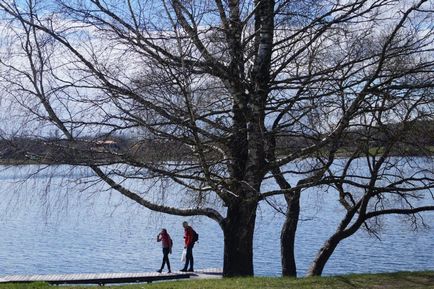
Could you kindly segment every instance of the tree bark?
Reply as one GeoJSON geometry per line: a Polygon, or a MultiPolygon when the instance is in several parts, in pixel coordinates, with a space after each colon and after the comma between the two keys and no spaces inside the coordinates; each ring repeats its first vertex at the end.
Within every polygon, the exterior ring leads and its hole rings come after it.
{"type": "Polygon", "coordinates": [[[343,239],[347,238],[356,232],[360,227],[363,223],[365,219],[359,215],[358,219],[348,229],[347,227],[350,223],[356,213],[362,211],[364,216],[365,214],[367,202],[365,200],[364,205],[357,205],[347,212],[346,216],[342,220],[339,225],[336,231],[324,244],[318,252],[315,258],[311,264],[310,268],[307,275],[310,276],[321,276],[325,266],[331,256],[338,245],[343,239]]]}
{"type": "Polygon", "coordinates": [[[292,196],[284,195],[287,203],[287,209],[285,221],[282,226],[281,235],[281,254],[282,276],[291,277],[297,277],[297,270],[295,258],[295,240],[296,232],[298,224],[300,211],[300,205],[299,201],[300,195],[299,191],[292,196]]]}
{"type": "Polygon", "coordinates": [[[310,276],[321,276],[322,273],[327,262],[339,243],[339,242],[345,238],[344,234],[342,232],[338,232],[328,239],[323,246],[319,251],[314,260],[312,263],[307,275],[310,276]]]}
{"type": "Polygon", "coordinates": [[[253,259],[253,237],[255,225],[257,202],[255,201],[245,201],[229,205],[227,212],[227,217],[223,225],[224,239],[224,256],[223,275],[224,277],[245,276],[254,276],[253,259]]]}

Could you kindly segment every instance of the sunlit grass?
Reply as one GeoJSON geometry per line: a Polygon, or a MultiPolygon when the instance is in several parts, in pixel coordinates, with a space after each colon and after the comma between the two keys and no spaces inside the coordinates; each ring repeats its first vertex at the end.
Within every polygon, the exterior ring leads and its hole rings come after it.
{"type": "MultiPolygon", "coordinates": [[[[350,288],[357,289],[423,289],[434,289],[434,272],[401,272],[399,273],[377,274],[355,275],[348,275],[329,277],[299,278],[300,279],[288,278],[268,278],[264,277],[246,278],[231,278],[219,279],[197,280],[189,280],[162,282],[150,284],[141,284],[106,286],[103,288],[120,289],[255,289],[259,288],[270,289],[285,289],[289,288],[304,289],[346,289],[350,288]]],[[[94,286],[52,286],[42,283],[32,283],[30,284],[1,284],[0,289],[44,289],[48,288],[71,289],[94,289],[98,287],[94,286]]]]}

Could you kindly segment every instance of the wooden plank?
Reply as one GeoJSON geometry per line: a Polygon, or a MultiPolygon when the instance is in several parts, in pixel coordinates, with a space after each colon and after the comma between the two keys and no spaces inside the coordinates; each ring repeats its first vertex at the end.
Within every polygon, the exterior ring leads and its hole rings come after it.
{"type": "Polygon", "coordinates": [[[208,268],[206,269],[200,269],[195,271],[195,273],[201,274],[212,275],[223,275],[223,270],[220,268],[208,268]]]}
{"type": "Polygon", "coordinates": [[[129,273],[101,273],[69,274],[35,275],[14,275],[2,276],[0,279],[0,283],[11,282],[15,282],[19,283],[39,281],[55,284],[97,284],[120,283],[150,282],[157,281],[172,280],[189,278],[198,274],[201,275],[222,275],[222,269],[216,268],[209,268],[207,269],[203,269],[192,272],[157,273],[155,272],[129,273]]]}

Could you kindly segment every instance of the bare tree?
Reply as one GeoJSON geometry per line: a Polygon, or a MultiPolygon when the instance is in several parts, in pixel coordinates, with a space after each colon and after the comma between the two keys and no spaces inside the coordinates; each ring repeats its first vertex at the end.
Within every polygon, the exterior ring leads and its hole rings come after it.
{"type": "MultiPolygon", "coordinates": [[[[425,210],[432,210],[432,168],[429,163],[408,160],[407,155],[431,156],[429,148],[433,140],[420,135],[430,135],[432,118],[432,85],[428,79],[432,73],[432,31],[425,26],[432,18],[432,10],[420,8],[427,2],[374,2],[375,10],[358,10],[366,21],[362,22],[352,20],[322,34],[339,45],[325,45],[326,51],[317,46],[310,55],[309,71],[305,76],[309,88],[302,86],[298,95],[307,94],[314,109],[309,110],[310,129],[318,129],[308,135],[309,141],[319,144],[328,137],[325,148],[315,151],[313,155],[318,158],[313,171],[297,172],[311,176],[298,181],[297,187],[333,183],[344,197],[342,185],[337,185],[336,177],[330,168],[340,162],[343,167],[352,167],[355,159],[360,166],[360,156],[366,156],[366,161],[360,167],[378,167],[368,173],[353,171],[338,177],[348,180],[357,177],[361,187],[375,184],[376,193],[366,191],[364,197],[366,204],[373,202],[374,195],[382,200],[383,210],[377,209],[368,213],[353,207],[352,215],[345,218],[337,232],[324,246],[313,263],[309,275],[320,275],[330,255],[342,239],[348,237],[358,230],[362,224],[372,233],[371,227],[364,221],[385,214],[403,214],[412,215],[425,210]],[[394,181],[384,182],[393,178],[406,185],[395,187],[395,194],[382,193],[382,187],[394,186],[394,181]],[[411,183],[411,192],[419,192],[417,197],[409,198],[405,193],[411,183]],[[358,225],[351,226],[351,234],[348,226],[358,215],[358,225]],[[415,199],[426,199],[424,204],[415,205],[415,199]],[[327,72],[323,69],[333,62],[335,67],[327,72]],[[410,162],[406,170],[396,168],[410,162]],[[342,153],[346,156],[351,156],[344,161],[340,160],[342,153]],[[330,118],[330,114],[338,113],[330,118]]],[[[285,181],[282,171],[275,169],[273,175],[282,190],[291,191],[284,196],[287,203],[286,219],[281,232],[283,275],[294,276],[296,272],[294,253],[294,242],[300,210],[300,190],[296,187],[292,189],[289,181],[285,181]]],[[[306,134],[299,133],[296,137],[305,138],[306,134]]],[[[341,201],[347,210],[351,207],[341,201]]]]}
{"type": "Polygon", "coordinates": [[[412,202],[413,194],[432,202],[433,175],[431,171],[416,163],[417,170],[393,170],[399,165],[391,156],[402,141],[397,137],[409,130],[409,123],[425,120],[432,121],[432,73],[434,66],[432,55],[433,34],[431,30],[432,8],[430,1],[224,1],[90,1],[58,1],[51,3],[30,0],[24,5],[19,1],[0,1],[3,17],[13,35],[22,54],[1,61],[10,73],[4,76],[10,94],[22,104],[40,123],[55,125],[71,144],[77,145],[82,135],[128,135],[142,138],[126,150],[116,151],[104,150],[104,165],[90,157],[85,164],[113,189],[151,210],[182,216],[205,215],[220,224],[224,234],[224,276],[253,275],[253,236],[258,202],[283,194],[287,204],[286,219],[281,234],[283,275],[296,276],[294,243],[300,211],[300,195],[304,189],[327,185],[339,192],[348,214],[331,241],[320,252],[310,273],[317,276],[341,239],[349,236],[369,220],[380,215],[392,213],[414,214],[434,208],[412,202]],[[153,198],[148,192],[135,189],[128,180],[146,181],[150,179],[167,180],[184,187],[185,193],[153,198]],[[372,199],[385,199],[389,195],[405,201],[402,207],[372,208],[372,199]],[[178,150],[170,157],[164,153],[150,158],[151,146],[178,150]],[[261,185],[271,175],[277,184],[277,190],[262,191],[261,185]],[[366,157],[369,172],[350,169],[362,157],[366,157]],[[287,165],[307,158],[306,165],[298,171],[289,170],[287,165]],[[393,127],[397,129],[391,138],[379,136],[393,127]],[[23,77],[23,82],[14,81],[12,75],[23,77]],[[351,186],[364,192],[349,192],[351,186]],[[296,175],[297,180],[294,184],[289,177],[296,175]],[[346,158],[338,158],[345,152],[346,158]]]}

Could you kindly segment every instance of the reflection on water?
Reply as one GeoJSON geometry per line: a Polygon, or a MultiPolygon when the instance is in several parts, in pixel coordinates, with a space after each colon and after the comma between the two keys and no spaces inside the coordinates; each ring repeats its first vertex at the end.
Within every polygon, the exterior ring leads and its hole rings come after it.
{"type": "MultiPolygon", "coordinates": [[[[86,186],[85,182],[77,183],[77,179],[82,179],[92,174],[84,169],[77,171],[63,167],[57,168],[53,178],[53,171],[47,171],[43,177],[31,178],[24,182],[17,181],[26,174],[21,167],[0,171],[2,186],[0,190],[2,201],[0,205],[0,275],[13,274],[84,273],[101,272],[133,272],[154,271],[160,267],[162,255],[160,245],[154,240],[161,227],[166,227],[175,243],[171,261],[173,269],[182,269],[180,258],[183,242],[182,217],[160,215],[149,211],[109,191],[95,189],[96,194],[79,194],[73,185],[86,186]],[[47,187],[52,190],[43,195],[47,187]]],[[[430,228],[412,234],[408,225],[395,217],[384,220],[388,229],[383,231],[380,240],[368,236],[366,232],[360,232],[341,243],[325,268],[324,275],[411,270],[434,270],[434,230],[430,228]]],[[[304,192],[302,203],[302,221],[299,227],[296,243],[299,276],[305,274],[311,261],[326,237],[332,233],[342,212],[338,206],[334,195],[304,192]]],[[[280,274],[280,243],[279,239],[282,217],[263,203],[259,209],[254,244],[255,274],[274,276],[280,274]]],[[[212,220],[196,217],[189,220],[200,235],[200,240],[194,250],[196,268],[222,267],[223,247],[222,234],[218,225],[212,220]]],[[[428,213],[423,215],[428,224],[433,225],[434,213],[428,213]]]]}

